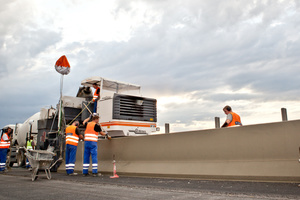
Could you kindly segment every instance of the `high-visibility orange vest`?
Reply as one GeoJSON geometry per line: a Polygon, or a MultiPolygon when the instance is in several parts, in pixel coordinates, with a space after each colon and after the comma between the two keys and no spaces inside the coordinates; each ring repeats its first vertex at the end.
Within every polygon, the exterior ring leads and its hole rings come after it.
{"type": "Polygon", "coordinates": [[[232,116],[232,120],[229,124],[228,127],[238,125],[243,125],[241,123],[240,116],[237,114],[233,112],[230,112],[230,113],[232,116]]]}
{"type": "Polygon", "coordinates": [[[77,127],[73,125],[67,127],[65,133],[66,131],[66,144],[68,144],[76,146],[78,145],[79,138],[77,134],[76,133],[76,129],[77,127]]]}
{"type": "Polygon", "coordinates": [[[10,147],[10,141],[7,141],[7,143],[4,139],[3,141],[3,136],[6,135],[7,135],[8,140],[9,138],[9,137],[7,133],[4,133],[1,138],[0,147],[2,149],[8,148],[7,149],[10,147]]]}
{"type": "Polygon", "coordinates": [[[101,88],[97,87],[94,93],[93,100],[94,103],[96,100],[100,95],[100,89],[101,88]],[[99,89],[99,94],[97,94],[97,90],[99,89]]]}
{"type": "Polygon", "coordinates": [[[85,132],[84,140],[86,141],[90,141],[97,142],[98,140],[98,132],[95,131],[94,128],[96,124],[96,123],[92,121],[93,122],[89,122],[87,125],[85,132]]]}

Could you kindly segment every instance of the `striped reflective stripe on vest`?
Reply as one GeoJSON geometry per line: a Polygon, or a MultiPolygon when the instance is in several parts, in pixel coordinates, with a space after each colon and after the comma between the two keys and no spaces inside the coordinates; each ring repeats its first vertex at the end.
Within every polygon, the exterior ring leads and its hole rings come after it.
{"type": "Polygon", "coordinates": [[[32,150],[33,149],[32,144],[32,140],[28,141],[27,140],[27,144],[26,147],[27,145],[27,150],[32,150]]]}
{"type": "Polygon", "coordinates": [[[94,128],[96,124],[95,122],[89,122],[87,125],[85,132],[84,140],[86,141],[90,141],[97,142],[98,140],[98,132],[95,131],[94,128]]]}
{"type": "Polygon", "coordinates": [[[8,134],[6,133],[5,132],[1,138],[0,147],[0,148],[4,149],[5,148],[9,148],[10,146],[10,141],[7,141],[7,143],[4,139],[3,141],[3,136],[6,135],[9,140],[8,134]]]}
{"type": "Polygon", "coordinates": [[[70,127],[69,125],[66,129],[66,144],[68,144],[76,146],[78,145],[79,138],[77,134],[76,133],[76,129],[77,127],[72,125],[70,127]]]}

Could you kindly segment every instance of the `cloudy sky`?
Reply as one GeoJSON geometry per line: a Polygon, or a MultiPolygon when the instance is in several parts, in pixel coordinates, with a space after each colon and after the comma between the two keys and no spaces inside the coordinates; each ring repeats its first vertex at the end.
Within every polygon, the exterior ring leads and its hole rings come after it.
{"type": "Polygon", "coordinates": [[[107,78],[142,85],[142,95],[158,99],[158,124],[164,132],[164,123],[170,123],[172,132],[179,131],[214,128],[214,117],[220,117],[222,124],[226,117],[221,108],[228,104],[241,116],[244,125],[281,121],[281,107],[287,108],[289,120],[300,119],[300,1],[295,0],[136,0],[9,0],[0,0],[0,120],[0,126],[24,121],[43,107],[58,104],[60,76],[54,69],[55,62],[62,55],[66,55],[71,65],[71,73],[64,78],[64,95],[75,96],[82,80],[95,75],[107,78]]]}

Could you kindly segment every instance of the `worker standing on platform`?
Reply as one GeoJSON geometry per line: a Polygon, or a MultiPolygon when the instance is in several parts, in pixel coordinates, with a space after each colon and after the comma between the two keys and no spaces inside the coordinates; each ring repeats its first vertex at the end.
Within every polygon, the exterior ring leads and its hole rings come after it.
{"type": "Polygon", "coordinates": [[[76,160],[76,155],[79,138],[83,140],[83,135],[81,135],[78,128],[79,124],[79,121],[75,121],[71,124],[73,125],[68,126],[65,131],[66,135],[66,150],[65,163],[66,171],[67,175],[77,175],[77,173],[74,173],[75,164],[76,160]]]}
{"type": "Polygon", "coordinates": [[[227,118],[225,122],[222,126],[222,128],[225,127],[227,127],[239,125],[241,126],[242,125],[241,120],[239,115],[233,112],[231,107],[227,105],[223,109],[224,112],[227,116],[227,118]]]}
{"type": "Polygon", "coordinates": [[[12,130],[9,126],[4,133],[1,138],[0,145],[0,172],[4,172],[5,171],[5,167],[6,163],[8,149],[10,148],[10,145],[12,138],[11,136],[12,130]]]}
{"type": "Polygon", "coordinates": [[[97,103],[100,98],[100,90],[99,86],[95,83],[94,82],[93,87],[95,90],[93,98],[94,106],[94,108],[93,113],[97,113],[97,103]]]}
{"type": "Polygon", "coordinates": [[[99,124],[99,116],[97,115],[93,115],[91,121],[92,122],[87,122],[91,119],[89,118],[85,119],[83,123],[83,125],[87,127],[86,128],[84,136],[84,151],[83,172],[83,176],[87,176],[88,174],[88,170],[90,163],[90,154],[92,158],[92,170],[93,176],[99,176],[102,174],[98,174],[98,164],[97,149],[98,149],[97,145],[98,139],[98,135],[99,133],[104,136],[107,136],[108,139],[110,139],[110,136],[103,132],[100,125],[99,124]]]}

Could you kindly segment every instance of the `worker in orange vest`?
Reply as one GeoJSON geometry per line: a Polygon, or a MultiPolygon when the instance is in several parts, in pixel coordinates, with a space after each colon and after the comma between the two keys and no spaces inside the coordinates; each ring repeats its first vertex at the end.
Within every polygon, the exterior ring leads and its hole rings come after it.
{"type": "Polygon", "coordinates": [[[5,171],[5,167],[6,163],[8,149],[10,148],[10,145],[12,138],[11,136],[12,130],[9,126],[4,132],[5,133],[1,136],[0,147],[0,172],[4,172],[5,171]]]}
{"type": "Polygon", "coordinates": [[[242,125],[241,120],[239,115],[233,112],[231,107],[227,105],[223,109],[224,112],[227,116],[225,123],[222,125],[222,129],[224,127],[236,126],[237,125],[241,126],[242,125]]]}
{"type": "Polygon", "coordinates": [[[66,135],[66,149],[65,164],[67,175],[77,175],[77,173],[74,173],[75,164],[76,160],[76,155],[79,138],[83,140],[83,135],[81,135],[79,129],[78,130],[79,122],[80,121],[75,121],[71,124],[73,125],[68,126],[65,131],[66,135]]]}
{"type": "Polygon", "coordinates": [[[93,87],[95,90],[93,98],[94,106],[93,113],[97,113],[97,102],[100,98],[100,90],[99,86],[95,83],[94,82],[93,87]]]}
{"type": "Polygon", "coordinates": [[[98,134],[105,136],[109,139],[111,138],[109,135],[103,132],[100,125],[99,124],[99,116],[97,115],[93,115],[91,121],[92,122],[87,122],[91,119],[89,118],[88,118],[84,120],[83,125],[87,127],[86,128],[84,136],[84,151],[83,172],[83,176],[87,176],[88,174],[88,170],[90,163],[90,155],[92,158],[92,170],[93,176],[99,176],[102,174],[98,174],[98,160],[97,153],[98,145],[97,147],[98,139],[98,134]]]}

